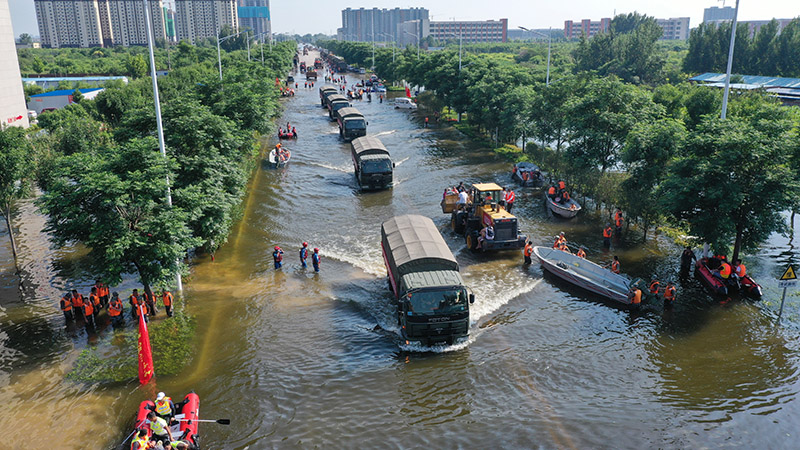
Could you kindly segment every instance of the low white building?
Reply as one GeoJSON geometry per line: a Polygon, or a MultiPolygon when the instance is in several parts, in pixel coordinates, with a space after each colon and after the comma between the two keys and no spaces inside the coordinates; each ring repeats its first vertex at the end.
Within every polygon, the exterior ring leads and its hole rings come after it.
{"type": "MultiPolygon", "coordinates": [[[[42,113],[43,110],[49,111],[62,108],[70,104],[74,103],[74,89],[67,89],[63,90],[59,90],[33,95],[28,103],[28,110],[34,111],[37,115],[42,113]]],[[[89,100],[93,99],[105,88],[90,88],[86,89],[79,89],[84,99],[89,100]]]]}

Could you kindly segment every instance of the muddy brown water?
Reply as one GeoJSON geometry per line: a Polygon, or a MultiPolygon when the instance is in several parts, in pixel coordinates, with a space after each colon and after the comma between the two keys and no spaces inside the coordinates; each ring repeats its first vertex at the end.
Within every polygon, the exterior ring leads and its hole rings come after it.
{"type": "MultiPolygon", "coordinates": [[[[779,327],[775,323],[781,295],[774,278],[798,256],[792,240],[776,234],[759,254],[747,256],[748,268],[765,286],[764,300],[721,303],[708,296],[694,279],[677,275],[678,249],[663,237],[650,237],[645,244],[634,230],[604,252],[600,237],[602,220],[590,207],[572,222],[548,217],[538,190],[518,188],[516,210],[524,230],[536,244],[549,245],[560,230],[574,243],[586,245],[591,260],[606,262],[617,253],[627,274],[645,278],[653,275],[679,283],[679,304],[667,313],[658,305],[635,315],[543,273],[538,265],[523,268],[519,252],[477,256],[464,250],[464,241],[451,233],[438,205],[443,187],[461,180],[510,183],[509,164],[470,144],[451,127],[421,128],[423,115],[371,101],[354,102],[369,120],[369,133],[382,139],[397,165],[393,190],[361,194],[354,180],[348,148],[318,104],[319,83],[286,102],[285,118],[298,128],[300,139],[284,143],[294,152],[290,165],[281,171],[261,166],[251,180],[243,217],[216,258],[195,260],[185,288],[186,308],[198,321],[195,359],[179,376],[157,378],[155,386],[140,388],[137,382],[88,385],[64,380],[80,350],[92,345],[112,353],[118,340],[108,327],[88,335],[83,327],[65,326],[56,301],[66,288],[92,284],[80,247],[53,249],[41,229],[43,220],[30,201],[20,202],[14,220],[22,257],[23,300],[19,296],[5,228],[1,231],[0,340],[0,425],[8,448],[110,448],[127,436],[137,404],[161,389],[176,399],[192,388],[201,396],[201,418],[231,418],[231,425],[201,424],[204,448],[521,448],[797,448],[800,301],[790,294],[779,327]],[[444,349],[409,348],[400,341],[379,247],[380,222],[396,214],[415,213],[433,217],[463,268],[464,278],[476,293],[469,341],[444,349]],[[322,273],[301,270],[296,253],[303,240],[322,250],[322,273]],[[287,250],[284,269],[274,271],[270,253],[275,244],[287,250]]],[[[136,284],[132,277],[114,289],[126,296],[136,284]]]]}

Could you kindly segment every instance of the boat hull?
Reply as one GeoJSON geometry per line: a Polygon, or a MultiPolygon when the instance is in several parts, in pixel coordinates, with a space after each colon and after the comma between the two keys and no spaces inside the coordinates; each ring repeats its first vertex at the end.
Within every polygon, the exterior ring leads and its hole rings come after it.
{"type": "Polygon", "coordinates": [[[542,247],[534,247],[534,253],[543,268],[557,277],[572,284],[611,300],[626,305],[631,304],[628,295],[630,287],[630,280],[618,274],[612,272],[590,261],[559,250],[542,247]]]}
{"type": "MultiPolygon", "coordinates": [[[[176,419],[181,419],[178,425],[170,427],[173,440],[177,439],[193,443],[199,448],[198,424],[199,414],[199,397],[196,393],[192,391],[185,396],[183,401],[175,405],[178,410],[176,415],[176,419]]],[[[155,405],[153,401],[149,400],[141,401],[137,414],[134,429],[145,429],[150,437],[152,433],[147,418],[148,413],[155,410],[155,405]]]]}
{"type": "Polygon", "coordinates": [[[581,211],[581,207],[574,199],[570,199],[566,205],[562,205],[556,202],[552,199],[545,193],[544,198],[549,210],[555,215],[566,219],[573,218],[581,211]]]}

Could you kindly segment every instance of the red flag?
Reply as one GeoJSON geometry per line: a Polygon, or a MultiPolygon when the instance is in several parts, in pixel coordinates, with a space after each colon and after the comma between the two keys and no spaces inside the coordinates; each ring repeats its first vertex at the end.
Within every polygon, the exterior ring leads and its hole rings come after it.
{"type": "Polygon", "coordinates": [[[138,372],[140,383],[145,384],[149,382],[154,373],[154,368],[151,348],[147,326],[143,311],[140,306],[139,315],[139,328],[138,351],[138,372]]]}
{"type": "Polygon", "coordinates": [[[406,94],[406,96],[409,98],[411,98],[411,93],[409,87],[407,87],[405,88],[406,94]]]}

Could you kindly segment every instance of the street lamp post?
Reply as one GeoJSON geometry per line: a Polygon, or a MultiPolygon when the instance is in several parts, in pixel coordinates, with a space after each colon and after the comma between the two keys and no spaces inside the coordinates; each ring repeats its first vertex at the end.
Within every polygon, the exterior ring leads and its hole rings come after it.
{"type": "MultiPolygon", "coordinates": [[[[550,72],[551,51],[552,31],[550,27],[548,35],[548,49],[547,62],[546,81],[546,85],[549,86],[550,72]]],[[[519,28],[526,31],[538,34],[544,37],[544,34],[540,32],[520,26],[519,28]]]]}
{"type": "Polygon", "coordinates": [[[420,57],[420,44],[419,40],[420,40],[418,36],[412,33],[406,32],[408,31],[403,31],[405,35],[406,34],[407,34],[416,38],[417,42],[418,52],[417,51],[418,60],[420,57]]]}
{"type": "Polygon", "coordinates": [[[736,0],[735,10],[732,25],[728,59],[727,66],[723,99],[721,114],[721,119],[726,119],[727,107],[730,88],[730,83],[733,57],[735,42],[737,23],[739,0],[736,0]]]}
{"type": "MultiPolygon", "coordinates": [[[[222,80],[221,57],[221,51],[220,46],[221,42],[239,35],[246,32],[247,30],[235,34],[227,36],[224,38],[218,38],[217,41],[218,60],[219,76],[221,82],[222,80]]],[[[248,44],[248,61],[249,59],[249,42],[248,44]]]]}
{"type": "MultiPolygon", "coordinates": [[[[143,0],[144,6],[146,27],[148,43],[152,83],[155,109],[157,126],[157,131],[160,150],[162,156],[165,160],[167,159],[160,106],[157,78],[154,56],[154,40],[151,28],[150,7],[148,0],[143,0]]],[[[176,258],[176,287],[179,294],[182,294],[182,280],[180,272],[180,260],[176,258]]],[[[167,171],[166,180],[166,202],[168,207],[172,208],[172,203],[169,173],[167,171]]]]}
{"type": "Polygon", "coordinates": [[[445,33],[445,34],[460,38],[459,39],[459,74],[461,73],[462,65],[462,47],[463,33],[463,29],[458,30],[460,31],[458,36],[452,33],[445,33]]]}

